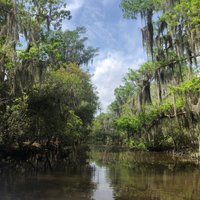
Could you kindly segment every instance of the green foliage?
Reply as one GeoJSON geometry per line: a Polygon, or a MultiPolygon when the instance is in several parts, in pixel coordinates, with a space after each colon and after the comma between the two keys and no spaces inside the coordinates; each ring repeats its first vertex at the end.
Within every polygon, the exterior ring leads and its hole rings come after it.
{"type": "Polygon", "coordinates": [[[22,138],[24,138],[29,134],[30,122],[28,114],[28,97],[25,93],[23,96],[18,98],[14,100],[13,104],[9,105],[7,105],[6,110],[3,116],[3,121],[4,123],[2,127],[1,128],[1,136],[3,144],[8,144],[6,145],[15,144],[21,142],[22,138]]]}
{"type": "Polygon", "coordinates": [[[43,84],[37,85],[34,89],[30,94],[29,108],[32,116],[33,116],[32,123],[32,129],[34,132],[39,131],[42,135],[50,137],[54,136],[58,136],[63,137],[65,134],[68,138],[71,137],[80,138],[82,133],[87,130],[92,121],[97,105],[97,98],[90,83],[89,79],[89,75],[81,70],[75,65],[70,65],[63,68],[51,72],[47,80],[43,84]]]}
{"type": "Polygon", "coordinates": [[[8,105],[4,114],[0,113],[0,116],[4,123],[1,129],[1,140],[4,145],[12,145],[21,146],[27,141],[38,141],[42,146],[56,138],[63,147],[72,146],[75,142],[79,141],[79,144],[87,137],[90,130],[90,126],[97,106],[97,98],[90,81],[90,77],[88,73],[82,71],[76,64],[73,65],[66,65],[66,68],[62,68],[55,71],[51,71],[45,81],[39,84],[35,84],[34,88],[28,94],[25,94],[21,97],[15,99],[11,105],[8,105]]]}
{"type": "Polygon", "coordinates": [[[149,75],[156,73],[155,72],[159,67],[160,63],[153,61],[155,62],[149,61],[147,62],[142,65],[141,66],[139,70],[140,73],[150,74],[149,75]]]}
{"type": "Polygon", "coordinates": [[[86,45],[87,37],[84,36],[85,32],[85,28],[81,27],[71,31],[62,31],[62,21],[71,18],[70,11],[67,10],[65,1],[61,0],[49,0],[33,1],[31,0],[21,1],[0,0],[0,30],[1,34],[0,39],[0,55],[1,59],[0,66],[0,142],[8,151],[13,150],[22,151],[26,148],[32,148],[36,143],[38,148],[42,148],[48,151],[57,148],[65,155],[73,154],[73,159],[77,148],[88,136],[91,130],[91,126],[98,104],[98,100],[95,89],[91,82],[91,75],[79,67],[89,63],[97,53],[97,49],[86,45]]]}
{"type": "Polygon", "coordinates": [[[120,133],[115,130],[115,119],[112,115],[103,113],[100,113],[95,119],[93,123],[92,131],[93,133],[93,139],[94,139],[98,142],[108,143],[111,142],[115,143],[116,142],[120,142],[115,140],[117,140],[120,133]]]}
{"type": "Polygon", "coordinates": [[[175,93],[195,93],[197,94],[200,90],[200,77],[196,76],[198,77],[195,77],[190,80],[184,82],[177,86],[173,86],[171,87],[171,91],[175,93]]]}
{"type": "Polygon", "coordinates": [[[109,112],[96,118],[94,126],[98,133],[99,137],[106,133],[107,141],[116,133],[123,133],[118,135],[124,145],[138,149],[164,150],[173,148],[177,150],[179,149],[197,146],[199,134],[200,93],[199,64],[197,58],[199,54],[200,41],[198,36],[200,28],[199,23],[199,12],[200,5],[198,0],[181,1],[145,0],[121,0],[121,7],[125,18],[135,19],[140,16],[145,19],[145,24],[142,30],[142,37],[144,46],[147,50],[147,54],[151,52],[151,59],[142,65],[136,70],[130,69],[123,79],[123,84],[115,89],[115,99],[109,107],[109,112]],[[108,126],[108,122],[111,118],[112,126],[108,126]]]}
{"type": "Polygon", "coordinates": [[[141,126],[141,124],[139,120],[139,115],[138,117],[136,116],[133,116],[129,117],[122,117],[117,120],[117,126],[119,129],[127,131],[128,133],[131,132],[135,132],[139,130],[141,126]]]}
{"type": "Polygon", "coordinates": [[[169,149],[173,148],[177,149],[197,146],[199,123],[200,103],[199,90],[200,86],[199,77],[199,69],[197,57],[199,56],[198,50],[200,46],[198,34],[200,29],[199,24],[199,1],[195,0],[185,1],[159,1],[150,0],[146,1],[140,0],[122,0],[121,5],[124,17],[134,19],[138,17],[145,18],[145,25],[142,29],[142,35],[144,46],[147,50],[147,53],[151,52],[151,59],[139,67],[139,70],[131,70],[125,75],[122,85],[115,89],[115,99],[109,107],[110,118],[114,117],[114,130],[124,133],[123,143],[129,146],[137,146],[136,141],[142,140],[147,148],[156,150],[169,149]]]}
{"type": "Polygon", "coordinates": [[[140,150],[146,150],[146,147],[144,143],[142,142],[141,142],[137,145],[137,149],[140,150]]]}
{"type": "Polygon", "coordinates": [[[68,64],[71,63],[75,63],[78,65],[84,64],[88,64],[91,59],[95,56],[97,55],[97,53],[98,49],[96,49],[90,46],[86,47],[84,43],[86,42],[87,38],[82,36],[86,31],[84,27],[81,27],[77,28],[73,31],[67,31],[63,32],[61,31],[52,32],[47,36],[46,41],[44,48],[44,50],[47,54],[49,58],[51,65],[53,65],[58,62],[61,63],[63,62],[68,64]]]}
{"type": "Polygon", "coordinates": [[[152,9],[152,10],[158,8],[160,4],[160,0],[122,0],[121,3],[121,7],[124,14],[124,17],[127,18],[135,19],[137,14],[145,15],[146,11],[152,9]]]}
{"type": "Polygon", "coordinates": [[[162,18],[167,21],[171,29],[172,29],[172,27],[179,24],[179,19],[182,18],[185,24],[184,24],[187,29],[189,28],[192,32],[200,28],[199,24],[200,22],[199,16],[198,15],[200,11],[200,2],[197,0],[192,0],[186,1],[182,0],[174,6],[173,10],[170,11],[163,14],[162,18]]]}

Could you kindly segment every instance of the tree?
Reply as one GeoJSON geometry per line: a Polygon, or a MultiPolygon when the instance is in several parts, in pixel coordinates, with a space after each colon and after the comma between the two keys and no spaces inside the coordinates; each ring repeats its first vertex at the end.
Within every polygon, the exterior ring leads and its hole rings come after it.
{"type": "Polygon", "coordinates": [[[145,19],[145,25],[142,29],[142,34],[143,42],[148,54],[152,56],[147,62],[140,66],[138,70],[129,70],[128,74],[125,76],[123,84],[115,90],[115,101],[110,105],[110,110],[115,119],[116,125],[119,130],[125,132],[127,139],[142,140],[149,149],[160,149],[174,148],[175,150],[190,147],[197,147],[199,140],[199,132],[198,134],[200,120],[199,115],[200,97],[198,88],[200,88],[199,79],[199,67],[197,59],[199,55],[199,38],[197,33],[200,31],[199,23],[199,10],[200,6],[199,1],[194,0],[186,1],[182,1],[171,0],[167,1],[161,0],[121,0],[121,7],[125,18],[137,19],[140,13],[141,19],[145,19]]]}
{"type": "Polygon", "coordinates": [[[68,63],[66,64],[72,63],[76,63],[77,65],[88,64],[88,62],[92,60],[95,55],[96,57],[98,49],[96,49],[90,46],[86,47],[84,43],[86,42],[87,38],[88,37],[82,37],[82,36],[86,31],[84,27],[80,27],[78,28],[77,28],[73,31],[69,31],[61,32],[63,31],[50,32],[46,39],[44,46],[44,49],[47,54],[49,58],[48,60],[51,65],[58,65],[58,61],[60,63],[68,63]]]}
{"type": "Polygon", "coordinates": [[[35,153],[39,153],[45,157],[45,162],[49,163],[49,155],[52,153],[70,159],[72,154],[74,159],[77,152],[77,148],[89,136],[94,115],[98,105],[98,100],[95,89],[91,82],[91,75],[83,70],[80,66],[89,63],[97,53],[97,49],[86,46],[87,37],[82,35],[86,33],[84,28],[78,28],[72,31],[62,31],[62,20],[71,18],[70,12],[66,8],[66,4],[61,0],[52,0],[42,1],[29,0],[25,1],[21,0],[0,0],[0,8],[2,11],[0,14],[0,87],[0,143],[5,151],[5,155],[14,152],[21,153],[29,158],[35,153]]]}
{"type": "Polygon", "coordinates": [[[153,41],[154,31],[152,17],[153,19],[153,12],[158,9],[158,7],[160,4],[159,0],[122,0],[121,3],[121,7],[125,18],[137,19],[136,18],[139,13],[141,16],[141,18],[145,18],[145,22],[146,22],[145,26],[142,30],[142,33],[143,43],[146,48],[148,53],[151,55],[152,59],[154,58],[153,53],[154,42],[153,41]]]}
{"type": "MultiPolygon", "coordinates": [[[[26,85],[32,85],[35,80],[41,79],[42,74],[46,71],[45,60],[43,59],[37,59],[37,57],[42,52],[38,50],[40,46],[43,41],[45,35],[53,28],[57,30],[61,29],[61,23],[64,18],[71,19],[70,12],[65,9],[65,5],[62,0],[58,0],[38,1],[29,0],[25,3],[21,0],[6,0],[0,2],[0,6],[2,11],[1,16],[0,30],[1,34],[0,40],[1,42],[1,51],[3,55],[0,64],[1,81],[5,81],[5,77],[10,82],[11,90],[13,94],[17,95],[24,89],[26,85]],[[21,42],[22,38],[25,40],[26,48],[25,53],[29,55],[23,57],[18,55],[18,51],[20,42],[21,42]]],[[[41,58],[41,55],[38,57],[41,58]]]]}

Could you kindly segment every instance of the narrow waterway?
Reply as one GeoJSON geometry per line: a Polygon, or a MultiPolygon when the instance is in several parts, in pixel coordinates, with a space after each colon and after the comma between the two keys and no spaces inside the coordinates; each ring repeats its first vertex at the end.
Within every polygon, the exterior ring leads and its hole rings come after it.
{"type": "Polygon", "coordinates": [[[115,153],[97,152],[93,152],[89,165],[71,169],[67,169],[63,171],[35,174],[24,174],[12,171],[0,170],[0,200],[200,200],[200,168],[196,163],[180,162],[173,159],[170,155],[157,153],[125,152],[115,153]]]}
{"type": "Polygon", "coordinates": [[[93,181],[96,185],[97,186],[95,192],[94,190],[93,199],[98,200],[113,200],[113,188],[111,186],[110,180],[108,176],[107,175],[109,172],[107,167],[101,166],[101,167],[99,166],[95,163],[91,163],[91,166],[93,166],[95,170],[94,177],[93,176],[93,181]]]}

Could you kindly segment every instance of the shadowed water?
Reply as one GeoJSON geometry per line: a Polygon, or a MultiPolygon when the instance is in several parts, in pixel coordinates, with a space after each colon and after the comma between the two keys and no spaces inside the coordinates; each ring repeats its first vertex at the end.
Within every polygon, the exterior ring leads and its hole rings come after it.
{"type": "Polygon", "coordinates": [[[0,170],[0,200],[70,200],[200,200],[200,167],[194,163],[180,162],[174,159],[169,155],[161,153],[122,152],[118,153],[94,152],[91,154],[92,158],[89,165],[76,168],[62,170],[55,172],[32,174],[24,174],[17,171],[9,170],[0,170]]]}

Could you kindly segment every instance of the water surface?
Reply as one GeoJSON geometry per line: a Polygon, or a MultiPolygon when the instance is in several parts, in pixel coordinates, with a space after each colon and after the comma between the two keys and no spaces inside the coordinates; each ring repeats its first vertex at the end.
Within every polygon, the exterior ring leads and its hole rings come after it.
{"type": "Polygon", "coordinates": [[[0,170],[0,199],[5,200],[75,200],[200,200],[200,167],[194,163],[180,162],[172,158],[171,155],[157,153],[125,152],[116,153],[98,152],[92,152],[92,158],[89,165],[60,171],[53,172],[33,174],[25,174],[12,170],[7,171],[3,170],[0,170]]]}

